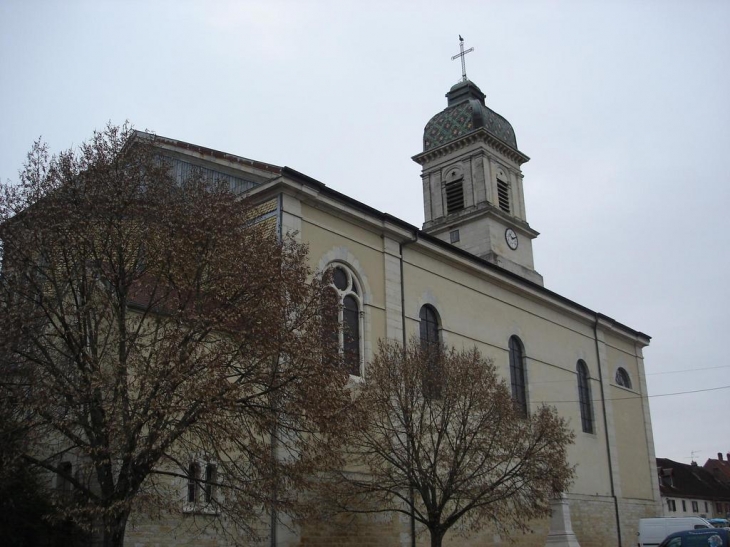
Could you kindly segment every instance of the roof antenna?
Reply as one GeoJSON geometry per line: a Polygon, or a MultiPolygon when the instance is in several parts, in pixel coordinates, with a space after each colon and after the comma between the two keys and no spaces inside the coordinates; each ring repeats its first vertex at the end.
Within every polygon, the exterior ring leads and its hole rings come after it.
{"type": "Polygon", "coordinates": [[[465,51],[464,48],[464,39],[459,34],[460,48],[460,53],[456,55],[452,56],[451,60],[454,60],[460,57],[461,58],[462,72],[462,81],[465,82],[467,81],[466,69],[465,66],[465,55],[469,53],[474,51],[474,48],[472,47],[465,51]]]}

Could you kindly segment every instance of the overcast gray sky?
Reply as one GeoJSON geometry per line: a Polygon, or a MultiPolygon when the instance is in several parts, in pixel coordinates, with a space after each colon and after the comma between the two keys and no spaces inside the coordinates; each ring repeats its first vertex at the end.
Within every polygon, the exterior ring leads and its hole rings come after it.
{"type": "Polygon", "coordinates": [[[79,144],[107,122],[132,121],[137,128],[273,164],[290,166],[370,205],[417,225],[423,223],[420,168],[409,158],[422,150],[422,129],[430,117],[446,107],[445,92],[461,78],[460,64],[449,59],[458,51],[458,33],[466,38],[468,76],[487,94],[487,104],[513,123],[519,148],[532,159],[524,167],[528,222],[542,234],[535,242],[535,264],[549,288],[654,337],[645,357],[657,456],[688,463],[692,454],[699,463],[730,450],[730,364],[724,344],[730,337],[728,273],[730,184],[730,4],[727,0],[657,1],[290,1],[85,1],[0,0],[0,178],[14,180],[33,141],[41,136],[55,152],[79,144]]]}

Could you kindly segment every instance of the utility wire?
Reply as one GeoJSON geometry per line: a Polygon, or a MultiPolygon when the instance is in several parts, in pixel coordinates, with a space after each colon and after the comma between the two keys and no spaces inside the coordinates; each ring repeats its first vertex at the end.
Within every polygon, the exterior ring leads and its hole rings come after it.
{"type": "Polygon", "coordinates": [[[722,365],[724,366],[707,367],[701,368],[689,369],[670,371],[660,372],[648,373],[645,375],[649,376],[652,375],[671,374],[689,372],[699,371],[706,370],[710,370],[726,368],[730,368],[730,365],[722,365]]]}
{"type": "MultiPolygon", "coordinates": [[[[730,389],[730,385],[695,390],[661,394],[647,395],[638,394],[633,396],[610,398],[604,399],[608,401],[633,400],[638,399],[645,399],[680,395],[697,393],[714,391],[719,390],[730,389]]],[[[549,404],[578,403],[581,401],[575,400],[561,400],[559,401],[539,401],[536,403],[549,404]]],[[[600,402],[602,399],[592,399],[593,402],[600,402]]]]}
{"type": "MultiPolygon", "coordinates": [[[[678,370],[662,372],[646,373],[645,376],[661,375],[666,374],[672,374],[690,372],[719,369],[730,368],[730,365],[722,365],[724,366],[707,367],[690,369],[678,370]]],[[[545,380],[541,381],[531,382],[533,384],[567,383],[575,382],[574,373],[572,377],[564,379],[556,380],[545,380]]],[[[591,380],[598,380],[595,378],[591,378],[591,380]]],[[[574,372],[570,371],[566,370],[566,372],[574,372]]]]}

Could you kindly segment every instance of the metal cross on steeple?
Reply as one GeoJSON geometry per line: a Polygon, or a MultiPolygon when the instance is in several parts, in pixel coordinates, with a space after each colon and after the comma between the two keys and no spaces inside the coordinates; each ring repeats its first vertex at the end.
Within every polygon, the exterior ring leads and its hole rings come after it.
{"type": "Polygon", "coordinates": [[[473,47],[465,51],[464,48],[464,39],[459,34],[460,48],[460,53],[451,57],[452,61],[460,57],[461,58],[462,72],[462,81],[467,81],[466,71],[465,64],[465,60],[464,58],[467,53],[474,51],[473,47]]]}

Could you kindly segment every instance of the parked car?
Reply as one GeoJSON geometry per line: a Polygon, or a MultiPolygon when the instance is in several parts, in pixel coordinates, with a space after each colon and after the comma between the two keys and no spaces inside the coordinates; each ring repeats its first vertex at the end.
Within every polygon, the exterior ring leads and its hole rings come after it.
{"type": "Polygon", "coordinates": [[[705,519],[700,517],[656,517],[654,518],[642,518],[639,522],[638,543],[639,547],[656,547],[668,536],[674,532],[693,529],[710,529],[714,527],[705,519]]]}
{"type": "Polygon", "coordinates": [[[729,519],[721,518],[712,518],[707,520],[716,528],[726,528],[730,527],[730,521],[727,520],[729,519]]]}
{"type": "Polygon", "coordinates": [[[689,530],[672,533],[661,543],[659,547],[728,547],[730,540],[730,531],[724,528],[716,529],[703,529],[689,530]]]}

